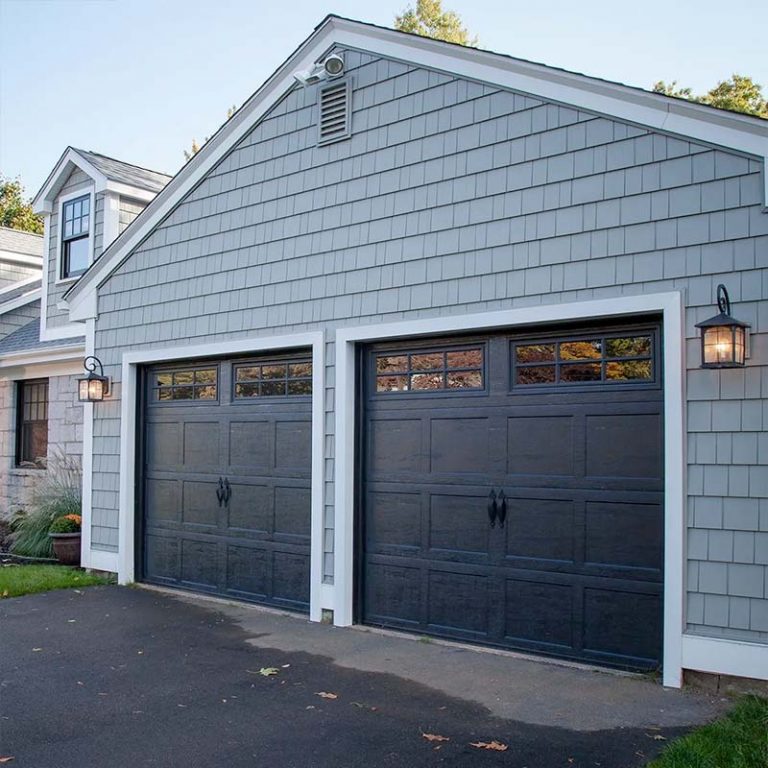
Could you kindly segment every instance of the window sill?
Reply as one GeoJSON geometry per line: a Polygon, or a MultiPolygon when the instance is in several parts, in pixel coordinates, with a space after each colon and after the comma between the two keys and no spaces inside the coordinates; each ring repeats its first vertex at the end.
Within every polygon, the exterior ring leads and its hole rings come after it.
{"type": "Polygon", "coordinates": [[[47,471],[47,468],[42,468],[12,467],[9,473],[13,476],[21,477],[38,475],[47,471]]]}

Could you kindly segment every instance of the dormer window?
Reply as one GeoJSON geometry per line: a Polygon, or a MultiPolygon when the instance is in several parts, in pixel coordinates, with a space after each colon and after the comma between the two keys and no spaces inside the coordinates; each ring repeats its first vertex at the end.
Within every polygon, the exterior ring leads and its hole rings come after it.
{"type": "Polygon", "coordinates": [[[90,201],[90,194],[64,202],[62,208],[62,256],[61,275],[62,279],[77,277],[85,272],[89,265],[90,250],[89,245],[90,224],[91,220],[90,201]]]}

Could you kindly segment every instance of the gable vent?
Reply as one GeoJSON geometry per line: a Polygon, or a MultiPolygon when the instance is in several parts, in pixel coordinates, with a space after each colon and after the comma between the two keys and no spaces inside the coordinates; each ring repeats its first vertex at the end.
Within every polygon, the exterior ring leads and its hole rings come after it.
{"type": "Polygon", "coordinates": [[[326,144],[347,138],[350,134],[350,80],[335,82],[320,89],[319,102],[319,133],[318,144],[326,144]]]}

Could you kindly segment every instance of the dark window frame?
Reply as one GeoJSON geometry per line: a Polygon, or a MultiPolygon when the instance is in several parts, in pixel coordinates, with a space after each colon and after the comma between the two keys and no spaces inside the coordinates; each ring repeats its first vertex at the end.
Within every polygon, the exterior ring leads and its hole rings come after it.
{"type": "Polygon", "coordinates": [[[203,405],[218,405],[220,396],[221,381],[220,368],[218,362],[193,365],[170,367],[153,370],[149,375],[150,405],[176,406],[203,405]],[[203,381],[197,381],[198,372],[208,372],[213,370],[214,376],[214,382],[203,381]],[[200,391],[213,386],[215,397],[201,397],[197,396],[200,391]],[[178,382],[174,379],[180,374],[192,374],[193,380],[189,382],[178,382]],[[192,397],[174,397],[175,393],[183,392],[190,390],[192,397]],[[171,383],[165,384],[160,382],[160,376],[171,376],[171,383]],[[160,393],[168,393],[172,396],[168,398],[162,397],[160,393]]]}
{"type": "Polygon", "coordinates": [[[233,404],[263,401],[267,399],[271,401],[281,398],[293,400],[299,398],[311,398],[314,392],[313,385],[313,361],[311,356],[300,356],[302,357],[271,358],[257,359],[248,361],[233,363],[232,368],[231,397],[233,404]],[[285,376],[271,378],[263,376],[263,368],[285,366],[285,376]],[[248,368],[259,368],[259,376],[255,378],[238,380],[238,371],[248,368]],[[264,392],[264,383],[271,384],[283,384],[283,393],[264,392]],[[309,374],[291,375],[291,366],[308,366],[309,374]],[[291,383],[310,386],[308,392],[290,392],[291,383]],[[250,385],[257,388],[258,394],[247,395],[241,393],[243,385],[250,385]]]}
{"type": "Polygon", "coordinates": [[[45,469],[45,466],[41,466],[34,461],[39,457],[31,455],[31,433],[34,425],[45,424],[46,437],[45,442],[45,452],[46,458],[48,449],[49,407],[49,379],[44,378],[17,381],[16,396],[16,431],[15,464],[16,468],[45,469]],[[29,419],[25,417],[26,405],[42,406],[44,410],[44,418],[29,419]],[[43,387],[44,397],[31,402],[26,392],[34,387],[43,387]],[[35,465],[22,467],[22,464],[35,465]]]}
{"type": "Polygon", "coordinates": [[[93,227],[93,218],[94,214],[90,192],[62,202],[59,226],[61,242],[61,260],[60,279],[65,280],[77,278],[87,270],[88,265],[81,270],[74,271],[70,270],[70,253],[72,244],[85,240],[88,245],[90,262],[90,243],[88,243],[93,227]],[[72,221],[74,226],[74,222],[78,222],[78,231],[69,235],[65,234],[65,226],[67,221],[72,221]],[[82,204],[85,200],[88,205],[88,213],[82,213],[82,207],[80,215],[74,216],[74,208],[78,203],[82,204]],[[82,225],[82,220],[87,217],[88,221],[88,228],[83,232],[82,225]],[[73,210],[73,215],[68,220],[67,215],[69,209],[73,210]]]}

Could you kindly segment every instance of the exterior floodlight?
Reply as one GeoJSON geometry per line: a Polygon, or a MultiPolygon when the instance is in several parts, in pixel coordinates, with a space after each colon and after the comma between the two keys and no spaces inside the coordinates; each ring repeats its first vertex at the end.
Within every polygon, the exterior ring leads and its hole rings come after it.
{"type": "Polygon", "coordinates": [[[344,61],[342,57],[336,54],[332,54],[327,57],[323,63],[324,69],[328,76],[334,77],[340,76],[344,71],[344,61]]]}

